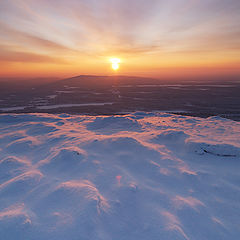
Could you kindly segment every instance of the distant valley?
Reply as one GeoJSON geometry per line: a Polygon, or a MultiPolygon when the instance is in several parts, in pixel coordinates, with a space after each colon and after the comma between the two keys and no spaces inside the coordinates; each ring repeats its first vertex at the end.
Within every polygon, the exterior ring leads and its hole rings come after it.
{"type": "Polygon", "coordinates": [[[217,115],[235,120],[240,120],[240,81],[221,81],[215,80],[207,81],[191,80],[168,81],[153,79],[136,77],[118,76],[89,76],[83,75],[76,77],[60,80],[38,82],[38,80],[36,85],[23,84],[14,82],[8,83],[8,87],[4,87],[6,83],[0,83],[0,113],[59,113],[82,114],[89,114],[93,115],[100,114],[104,115],[129,113],[137,111],[160,111],[202,117],[217,115]]]}

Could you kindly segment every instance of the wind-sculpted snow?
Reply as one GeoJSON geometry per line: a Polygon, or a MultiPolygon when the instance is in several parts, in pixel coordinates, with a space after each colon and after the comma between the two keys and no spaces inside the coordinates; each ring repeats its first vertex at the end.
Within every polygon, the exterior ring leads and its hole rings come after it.
{"type": "Polygon", "coordinates": [[[66,114],[57,115],[41,114],[0,115],[0,239],[15,240],[41,240],[45,239],[58,240],[110,240],[114,239],[129,240],[189,239],[193,240],[218,239],[239,239],[240,200],[240,123],[216,117],[205,119],[173,115],[166,113],[150,113],[138,112],[134,114],[115,116],[74,116],[66,114]]]}
{"type": "Polygon", "coordinates": [[[119,116],[112,116],[112,117],[105,118],[107,117],[97,117],[94,121],[89,124],[87,129],[101,133],[106,133],[104,134],[111,133],[116,133],[120,131],[139,131],[141,130],[141,126],[136,120],[129,117],[119,116]]]}

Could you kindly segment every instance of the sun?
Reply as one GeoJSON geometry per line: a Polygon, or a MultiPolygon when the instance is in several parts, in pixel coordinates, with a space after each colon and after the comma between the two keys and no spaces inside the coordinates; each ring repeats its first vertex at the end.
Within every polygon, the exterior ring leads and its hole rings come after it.
{"type": "Polygon", "coordinates": [[[115,72],[116,71],[119,69],[119,65],[121,61],[119,58],[111,58],[110,61],[112,64],[112,68],[115,72]]]}

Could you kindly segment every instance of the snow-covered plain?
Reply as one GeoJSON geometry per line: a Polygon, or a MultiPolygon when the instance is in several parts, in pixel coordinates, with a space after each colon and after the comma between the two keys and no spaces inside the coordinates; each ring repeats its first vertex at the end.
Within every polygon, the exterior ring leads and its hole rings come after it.
{"type": "Polygon", "coordinates": [[[0,239],[9,240],[136,240],[182,239],[201,240],[240,239],[240,123],[216,117],[205,119],[173,115],[168,113],[138,113],[122,116],[83,116],[38,114],[0,115],[0,239]]]}

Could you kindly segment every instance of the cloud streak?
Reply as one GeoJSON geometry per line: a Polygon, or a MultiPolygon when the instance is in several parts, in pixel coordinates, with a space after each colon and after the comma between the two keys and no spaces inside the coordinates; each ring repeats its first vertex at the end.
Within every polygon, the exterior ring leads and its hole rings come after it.
{"type": "Polygon", "coordinates": [[[4,45],[0,45],[0,61],[5,62],[20,62],[39,63],[54,63],[63,64],[67,63],[57,58],[45,55],[37,54],[32,52],[22,51],[17,51],[9,49],[5,46],[4,45]]]}

